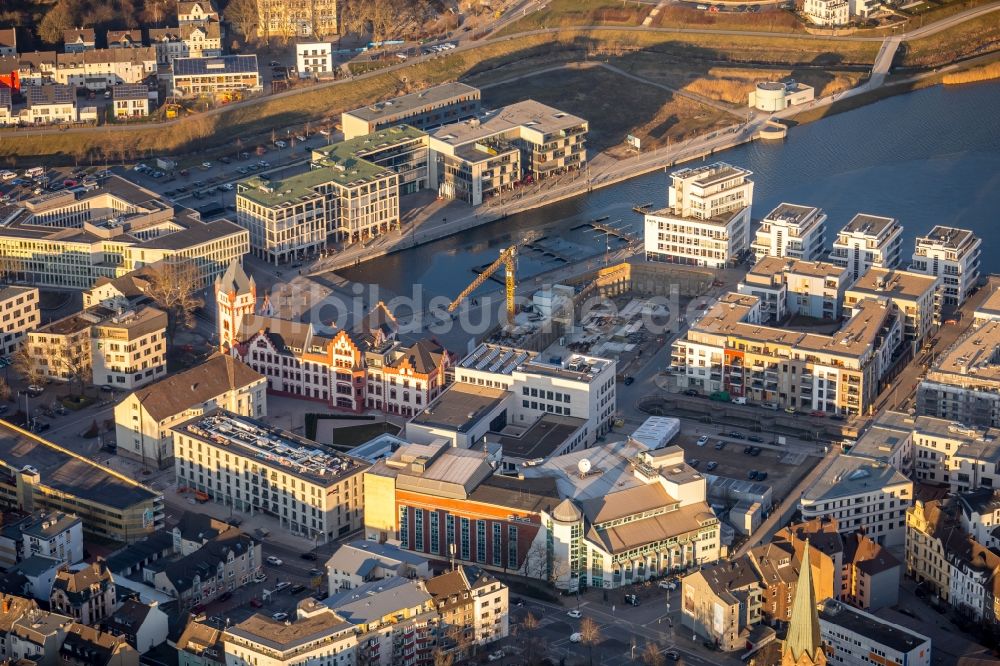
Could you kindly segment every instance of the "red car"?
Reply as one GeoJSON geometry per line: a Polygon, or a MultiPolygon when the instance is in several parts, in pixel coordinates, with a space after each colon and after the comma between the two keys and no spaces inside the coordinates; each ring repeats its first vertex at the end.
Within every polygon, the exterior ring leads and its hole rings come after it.
{"type": "Polygon", "coordinates": [[[201,604],[197,604],[191,608],[191,613],[195,614],[199,614],[203,613],[206,609],[206,607],[205,606],[201,604]]]}
{"type": "Polygon", "coordinates": [[[824,417],[826,416],[826,412],[817,410],[815,410],[810,412],[810,416],[815,417],[824,417]]]}
{"type": "Polygon", "coordinates": [[[252,607],[257,608],[262,608],[264,604],[263,603],[259,598],[254,597],[249,602],[252,607]]]}

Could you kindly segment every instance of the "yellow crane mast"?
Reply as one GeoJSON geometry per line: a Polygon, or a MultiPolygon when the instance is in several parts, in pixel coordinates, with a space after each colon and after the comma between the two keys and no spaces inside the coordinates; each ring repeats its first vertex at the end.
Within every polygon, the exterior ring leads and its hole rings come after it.
{"type": "Polygon", "coordinates": [[[508,325],[513,325],[515,313],[516,274],[516,265],[517,245],[513,245],[501,251],[499,257],[485,269],[453,300],[447,308],[448,312],[453,312],[466,298],[483,284],[502,266],[506,266],[505,281],[507,319],[508,325]]]}

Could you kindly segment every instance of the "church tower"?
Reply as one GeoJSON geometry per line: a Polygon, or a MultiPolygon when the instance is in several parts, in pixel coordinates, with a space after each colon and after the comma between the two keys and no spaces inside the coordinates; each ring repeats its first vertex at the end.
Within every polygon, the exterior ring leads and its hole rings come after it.
{"type": "Polygon", "coordinates": [[[809,559],[810,546],[807,539],[803,552],[803,556],[789,625],[781,656],[781,666],[826,666],[827,662],[826,655],[823,651],[816,599],[809,559]]]}
{"type": "Polygon", "coordinates": [[[256,302],[256,287],[254,279],[246,274],[239,259],[234,259],[223,275],[215,282],[215,289],[217,309],[217,323],[220,351],[227,353],[238,340],[239,330],[244,316],[254,314],[256,302]]]}

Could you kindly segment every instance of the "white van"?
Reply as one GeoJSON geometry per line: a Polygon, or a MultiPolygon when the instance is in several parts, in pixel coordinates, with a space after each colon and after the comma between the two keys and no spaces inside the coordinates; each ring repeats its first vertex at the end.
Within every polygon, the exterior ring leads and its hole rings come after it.
{"type": "Polygon", "coordinates": [[[734,397],[730,400],[733,404],[742,405],[746,405],[747,403],[747,398],[745,397],[740,396],[738,397],[734,397]]]}
{"type": "Polygon", "coordinates": [[[773,411],[777,411],[778,407],[777,403],[773,402],[763,402],[760,406],[765,409],[773,411]]]}

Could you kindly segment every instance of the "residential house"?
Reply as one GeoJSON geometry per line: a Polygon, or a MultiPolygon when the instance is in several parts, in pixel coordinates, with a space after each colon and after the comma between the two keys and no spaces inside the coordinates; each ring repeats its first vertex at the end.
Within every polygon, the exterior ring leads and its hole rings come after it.
{"type": "Polygon", "coordinates": [[[461,565],[446,573],[425,580],[426,591],[432,596],[447,637],[463,652],[471,645],[484,645],[507,637],[509,632],[509,592],[506,586],[489,573],[473,566],[461,565]]]}
{"type": "Polygon", "coordinates": [[[200,621],[192,619],[188,622],[176,643],[178,659],[178,666],[226,666],[226,652],[223,637],[223,630],[200,621]]]}
{"type": "Polygon", "coordinates": [[[53,584],[50,600],[51,610],[70,616],[76,621],[87,625],[98,624],[114,613],[118,609],[117,587],[112,573],[104,560],[99,560],[77,571],[63,570],[58,573],[53,584]]]}
{"type": "Polygon", "coordinates": [[[75,29],[65,30],[63,34],[64,50],[67,53],[81,53],[85,51],[93,51],[96,47],[96,43],[95,30],[91,28],[77,28],[75,29]]]}
{"type": "Polygon", "coordinates": [[[168,616],[155,601],[148,604],[131,599],[126,599],[115,613],[105,620],[104,624],[106,631],[113,635],[123,637],[140,655],[167,641],[169,625],[168,616]]]}
{"type": "Polygon", "coordinates": [[[58,653],[60,666],[139,666],[140,654],[122,637],[116,636],[79,623],[73,623],[67,632],[58,653]]]}
{"type": "Polygon", "coordinates": [[[431,575],[429,561],[421,556],[388,543],[365,540],[358,540],[341,545],[328,559],[325,566],[328,578],[328,588],[330,597],[341,591],[359,587],[364,583],[396,577],[428,579],[431,575]]]}

